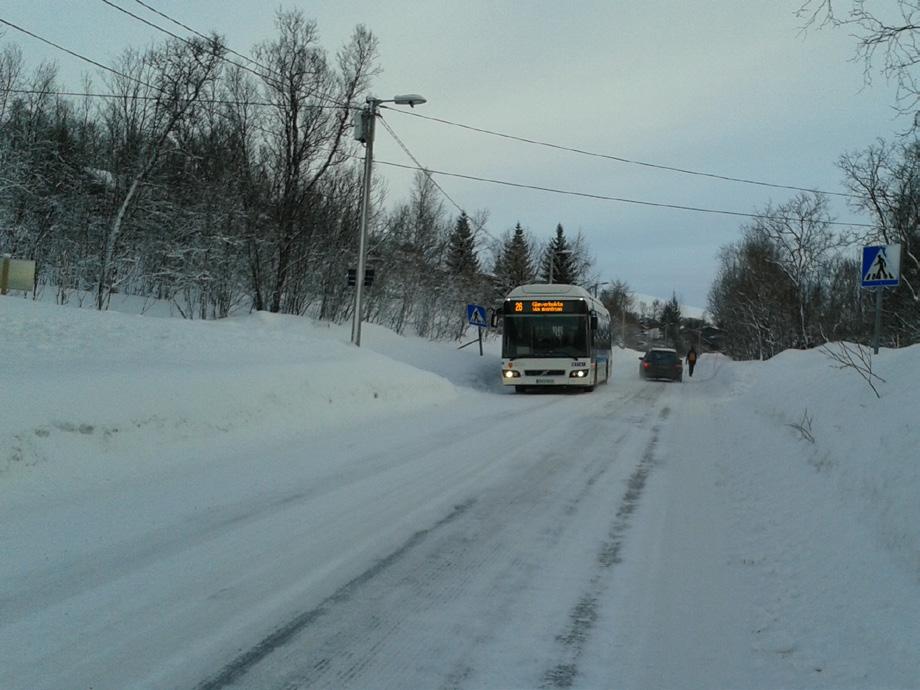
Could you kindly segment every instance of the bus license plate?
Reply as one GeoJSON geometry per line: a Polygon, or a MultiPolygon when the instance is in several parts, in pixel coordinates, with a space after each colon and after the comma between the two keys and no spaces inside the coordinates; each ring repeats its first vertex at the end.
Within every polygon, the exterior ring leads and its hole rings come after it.
{"type": "Polygon", "coordinates": [[[550,384],[554,383],[554,379],[545,379],[537,378],[536,381],[537,384],[550,384]]]}

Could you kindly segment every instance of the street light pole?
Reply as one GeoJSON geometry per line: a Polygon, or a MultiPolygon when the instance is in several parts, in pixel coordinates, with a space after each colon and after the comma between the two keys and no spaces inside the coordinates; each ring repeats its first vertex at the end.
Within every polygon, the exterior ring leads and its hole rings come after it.
{"type": "Polygon", "coordinates": [[[427,102],[425,98],[417,94],[408,95],[396,96],[392,99],[378,99],[370,96],[366,100],[367,106],[360,112],[360,119],[356,124],[355,138],[364,142],[366,146],[359,240],[358,257],[355,285],[355,299],[351,341],[360,348],[361,340],[362,304],[366,265],[366,252],[373,159],[373,148],[376,117],[380,103],[391,103],[413,106],[427,102]]]}
{"type": "Polygon", "coordinates": [[[371,98],[367,98],[368,106],[362,111],[361,115],[366,148],[364,166],[364,174],[359,238],[358,259],[355,284],[355,300],[352,329],[352,343],[359,347],[361,338],[362,304],[366,257],[367,231],[373,158],[373,145],[377,107],[381,101],[371,98]]]}
{"type": "Polygon", "coordinates": [[[591,285],[589,289],[593,292],[593,296],[597,299],[598,293],[598,289],[600,286],[610,284],[610,281],[601,281],[603,282],[598,282],[591,285]]]}

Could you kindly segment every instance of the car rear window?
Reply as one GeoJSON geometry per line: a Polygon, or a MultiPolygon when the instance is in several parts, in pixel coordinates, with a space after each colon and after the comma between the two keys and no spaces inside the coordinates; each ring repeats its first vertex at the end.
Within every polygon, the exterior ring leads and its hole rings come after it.
{"type": "Polygon", "coordinates": [[[646,356],[646,360],[651,364],[674,364],[677,360],[677,356],[675,352],[651,351],[646,356]]]}

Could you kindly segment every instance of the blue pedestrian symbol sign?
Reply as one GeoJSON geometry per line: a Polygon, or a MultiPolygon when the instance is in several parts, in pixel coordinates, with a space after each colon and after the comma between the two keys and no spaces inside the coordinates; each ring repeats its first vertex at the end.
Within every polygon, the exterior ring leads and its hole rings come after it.
{"type": "Polygon", "coordinates": [[[897,286],[900,281],[900,244],[863,247],[861,282],[861,288],[874,287],[897,286]]]}
{"type": "Polygon", "coordinates": [[[470,325],[481,327],[488,327],[488,322],[486,316],[486,310],[484,306],[473,304],[467,304],[467,320],[470,325]]]}

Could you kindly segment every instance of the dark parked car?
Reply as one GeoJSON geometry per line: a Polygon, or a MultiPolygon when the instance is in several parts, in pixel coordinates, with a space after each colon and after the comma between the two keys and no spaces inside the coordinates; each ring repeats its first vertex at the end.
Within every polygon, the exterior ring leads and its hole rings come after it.
{"type": "Polygon", "coordinates": [[[683,373],[682,359],[674,349],[668,348],[651,348],[640,360],[640,377],[648,379],[669,379],[673,381],[682,381],[683,373]]]}

